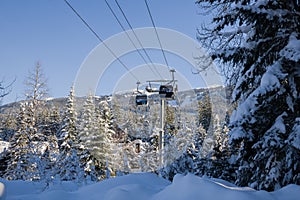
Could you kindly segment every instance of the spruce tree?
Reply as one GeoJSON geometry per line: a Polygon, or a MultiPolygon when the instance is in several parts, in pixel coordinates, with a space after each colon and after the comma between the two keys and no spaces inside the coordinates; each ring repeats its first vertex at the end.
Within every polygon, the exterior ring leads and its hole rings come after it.
{"type": "Polygon", "coordinates": [[[44,109],[42,113],[42,118],[40,115],[40,122],[38,126],[38,131],[43,137],[43,143],[45,147],[45,150],[41,156],[40,166],[41,178],[42,179],[48,184],[53,181],[55,174],[55,165],[57,161],[59,153],[58,141],[57,134],[61,121],[59,112],[57,108],[53,107],[50,111],[50,109],[44,109]]]}
{"type": "MultiPolygon", "coordinates": [[[[196,142],[199,140],[197,132],[196,123],[195,117],[191,116],[185,118],[182,122],[182,126],[172,138],[170,138],[169,143],[165,145],[164,152],[164,165],[162,169],[160,169],[160,174],[167,179],[172,180],[174,176],[178,173],[184,174],[188,173],[195,173],[196,171],[195,167],[198,161],[197,159],[199,155],[196,148],[196,142]]],[[[199,139],[202,140],[204,139],[199,139]]]]}
{"type": "Polygon", "coordinates": [[[1,113],[0,125],[1,123],[0,132],[0,140],[7,141],[9,141],[13,135],[17,128],[16,115],[15,113],[3,113],[2,115],[1,113]]]}
{"type": "Polygon", "coordinates": [[[81,166],[79,160],[77,153],[78,153],[78,138],[77,119],[77,115],[74,104],[74,89],[72,86],[69,96],[68,95],[65,111],[63,116],[61,129],[59,132],[60,156],[59,154],[56,171],[59,175],[61,181],[69,181],[73,180],[80,181],[83,175],[83,170],[78,166],[81,166]]]}
{"type": "Polygon", "coordinates": [[[36,130],[35,126],[33,107],[32,103],[25,102],[20,105],[20,110],[17,117],[17,121],[18,125],[17,130],[13,137],[11,138],[9,151],[9,155],[10,161],[9,159],[7,167],[5,177],[10,180],[36,180],[40,179],[40,175],[38,170],[39,156],[39,152],[34,139],[35,139],[36,130]]]}
{"type": "Polygon", "coordinates": [[[200,125],[207,131],[208,131],[211,121],[211,116],[212,110],[209,93],[207,92],[205,92],[203,97],[202,99],[198,101],[198,121],[200,127],[200,125]]]}
{"type": "Polygon", "coordinates": [[[159,153],[157,148],[152,144],[148,142],[143,142],[145,143],[139,144],[141,149],[139,153],[139,163],[141,171],[146,172],[155,172],[158,170],[159,164],[159,153]]]}
{"type": "Polygon", "coordinates": [[[233,0],[220,0],[216,1],[204,0],[198,0],[199,5],[203,8],[212,8],[214,12],[213,25],[205,30],[199,32],[199,39],[211,48],[212,58],[223,62],[224,70],[231,74],[229,82],[234,85],[233,100],[238,106],[231,116],[230,134],[230,144],[235,152],[236,160],[235,164],[238,166],[236,184],[244,186],[251,186],[258,189],[274,190],[291,183],[299,183],[299,158],[300,151],[292,141],[297,141],[298,136],[295,132],[300,114],[299,108],[300,102],[300,80],[299,67],[300,51],[299,18],[300,5],[298,0],[275,0],[257,1],[243,0],[239,1],[233,0]]]}
{"type": "Polygon", "coordinates": [[[99,127],[97,123],[97,117],[95,112],[94,97],[91,95],[89,95],[86,100],[83,106],[83,113],[81,119],[79,134],[80,146],[79,153],[80,161],[81,165],[85,172],[85,176],[87,180],[98,181],[104,173],[100,169],[99,163],[95,156],[95,151],[99,150],[97,142],[99,131],[99,127]]]}
{"type": "Polygon", "coordinates": [[[99,178],[107,178],[110,176],[110,172],[112,171],[111,167],[113,166],[112,161],[113,146],[112,141],[112,137],[114,133],[112,123],[112,114],[108,104],[106,100],[100,101],[99,105],[96,109],[96,111],[92,127],[93,131],[88,137],[89,142],[87,144],[87,149],[90,153],[94,160],[95,165],[99,178]]]}

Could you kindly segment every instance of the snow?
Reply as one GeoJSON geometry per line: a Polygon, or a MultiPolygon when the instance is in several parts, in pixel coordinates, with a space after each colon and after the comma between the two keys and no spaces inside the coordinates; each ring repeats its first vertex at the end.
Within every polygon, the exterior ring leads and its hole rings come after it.
{"type": "Polygon", "coordinates": [[[8,150],[8,148],[10,144],[9,142],[4,141],[0,141],[0,153],[4,152],[7,148],[8,150]]]}
{"type": "MultiPolygon", "coordinates": [[[[267,71],[262,76],[260,81],[260,85],[246,98],[241,100],[243,101],[238,105],[238,109],[233,112],[230,118],[230,122],[237,122],[241,124],[246,121],[251,123],[255,123],[257,119],[254,117],[255,113],[259,106],[258,99],[264,96],[265,100],[263,103],[270,101],[265,94],[272,92],[270,91],[275,91],[278,96],[282,94],[285,90],[285,88],[281,86],[281,81],[285,79],[287,75],[286,73],[282,73],[282,69],[279,63],[276,63],[268,67],[267,71]]],[[[245,132],[241,127],[231,129],[231,137],[230,141],[241,138],[247,137],[251,138],[251,132],[245,132]]],[[[239,89],[236,88],[232,98],[236,98],[237,93],[236,93],[239,89]]],[[[243,76],[237,84],[240,85],[245,79],[243,76]]]]}
{"type": "Polygon", "coordinates": [[[4,200],[5,198],[5,188],[4,184],[0,182],[0,200],[4,200]]]}
{"type": "Polygon", "coordinates": [[[297,39],[297,33],[292,33],[290,36],[289,41],[286,47],[280,52],[281,56],[285,57],[287,59],[297,62],[300,60],[300,40],[297,39]]]}
{"type": "Polygon", "coordinates": [[[292,146],[293,146],[299,150],[300,150],[300,118],[296,118],[296,123],[293,128],[292,132],[289,137],[289,139],[291,142],[292,146]]]}
{"type": "Polygon", "coordinates": [[[280,82],[277,77],[272,70],[268,70],[262,77],[261,81],[261,85],[259,85],[263,88],[268,88],[268,87],[270,88],[275,87],[273,88],[278,87],[280,87],[280,82]]]}
{"type": "Polygon", "coordinates": [[[43,100],[47,101],[51,101],[55,99],[54,97],[48,97],[43,100]]]}
{"type": "Polygon", "coordinates": [[[294,200],[299,199],[300,190],[300,186],[294,185],[289,185],[281,189],[274,192],[257,191],[247,187],[238,187],[225,181],[217,179],[212,179],[205,177],[198,177],[192,174],[182,175],[176,175],[172,183],[163,179],[152,173],[138,173],[105,180],[101,182],[88,185],[80,186],[76,183],[70,182],[57,183],[45,189],[43,184],[23,181],[10,181],[2,180],[6,186],[6,200],[11,200],[20,199],[24,200],[39,199],[47,200],[54,199],[70,199],[75,200],[83,199],[94,200],[98,199],[105,200],[169,200],[195,199],[210,200],[236,200],[234,199],[243,200],[294,200]]]}

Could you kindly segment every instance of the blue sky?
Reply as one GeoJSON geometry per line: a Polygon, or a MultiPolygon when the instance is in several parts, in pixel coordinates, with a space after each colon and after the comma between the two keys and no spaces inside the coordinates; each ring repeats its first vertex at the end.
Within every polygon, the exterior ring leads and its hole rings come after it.
{"type": "MultiPolygon", "coordinates": [[[[5,80],[7,83],[16,78],[11,94],[4,98],[4,103],[20,100],[24,98],[24,93],[25,88],[24,83],[29,70],[33,69],[36,62],[39,61],[48,80],[48,84],[50,91],[50,96],[57,97],[66,96],[75,78],[81,64],[87,56],[99,43],[95,37],[84,25],[65,3],[61,0],[2,0],[0,3],[0,65],[1,71],[0,78],[5,80]]],[[[157,27],[173,29],[196,39],[196,28],[200,26],[203,21],[203,17],[197,13],[199,11],[193,0],[148,0],[151,11],[157,27]]],[[[72,5],[103,39],[106,39],[123,31],[113,17],[103,0],[68,0],[72,5]]],[[[145,4],[143,0],[130,0],[124,1],[118,0],[131,23],[134,28],[148,27],[152,25],[145,4]]],[[[165,63],[160,51],[152,51],[151,55],[156,63],[165,63]]],[[[117,70],[124,71],[120,66],[108,71],[103,80],[109,80],[117,70]]],[[[102,89],[99,89],[98,93],[109,93],[110,89],[105,90],[106,84],[109,89],[110,83],[102,81],[102,89]]],[[[123,23],[127,27],[121,15],[118,11],[114,1],[108,0],[123,23]]],[[[133,60],[137,59],[138,54],[131,54],[125,61],[130,65],[133,60]]],[[[198,80],[191,72],[191,67],[187,66],[185,71],[191,76],[190,79],[198,80]]],[[[173,62],[181,62],[185,66],[184,62],[174,59],[173,62]]],[[[169,58],[173,56],[166,54],[169,58]]],[[[136,63],[135,66],[143,63],[136,63]]],[[[172,58],[169,63],[172,64],[172,58]]]]}

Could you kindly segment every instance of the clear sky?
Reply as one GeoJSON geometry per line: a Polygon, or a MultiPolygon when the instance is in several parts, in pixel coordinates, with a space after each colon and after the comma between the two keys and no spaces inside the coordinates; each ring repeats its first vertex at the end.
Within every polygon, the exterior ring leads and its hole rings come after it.
{"type": "MultiPolygon", "coordinates": [[[[4,103],[24,99],[24,82],[29,70],[33,69],[36,62],[39,61],[48,80],[48,84],[50,91],[50,96],[57,97],[66,96],[75,78],[80,66],[89,53],[100,43],[97,39],[86,27],[65,3],[63,0],[0,0],[0,79],[4,79],[7,84],[16,77],[11,94],[4,98],[4,103]]],[[[203,21],[203,16],[198,14],[199,8],[195,5],[194,0],[148,0],[151,11],[157,27],[173,29],[185,34],[194,39],[196,38],[196,28],[200,26],[203,21]]],[[[104,40],[123,31],[117,23],[107,7],[104,0],[68,0],[72,5],[104,40]]],[[[131,23],[134,28],[148,27],[152,26],[145,4],[143,0],[118,0],[131,23]]],[[[129,29],[118,10],[114,0],[108,0],[123,23],[126,28],[129,29]]],[[[163,58],[158,51],[151,54],[155,62],[164,64],[163,58]]],[[[105,82],[118,70],[122,71],[121,67],[108,71],[107,78],[103,77],[102,85],[109,84],[105,82]]],[[[186,72],[190,75],[190,79],[198,79],[191,72],[191,68],[187,65],[186,72]]],[[[141,59],[135,58],[138,54],[128,55],[126,62],[130,65],[130,59],[141,59]]],[[[109,93],[109,90],[102,89],[97,93],[109,93]]],[[[197,87],[197,84],[192,86],[197,87]]]]}

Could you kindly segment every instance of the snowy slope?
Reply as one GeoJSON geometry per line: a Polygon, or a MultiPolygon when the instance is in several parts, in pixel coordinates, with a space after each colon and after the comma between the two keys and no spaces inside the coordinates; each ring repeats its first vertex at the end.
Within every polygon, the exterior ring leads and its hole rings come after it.
{"type": "Polygon", "coordinates": [[[18,199],[27,200],[44,199],[42,200],[59,199],[67,199],[78,200],[82,199],[89,200],[133,200],[137,199],[142,200],[191,200],[195,199],[208,200],[266,200],[299,200],[300,186],[292,185],[285,187],[278,191],[269,193],[264,191],[258,191],[248,188],[237,187],[231,184],[221,180],[215,180],[207,178],[202,178],[189,174],[185,176],[181,175],[177,175],[172,183],[158,177],[155,174],[147,173],[142,174],[132,174],[125,176],[111,179],[90,185],[79,187],[74,183],[70,183],[58,184],[45,190],[43,188],[43,184],[21,181],[4,181],[6,186],[7,200],[14,200],[18,199]]]}

